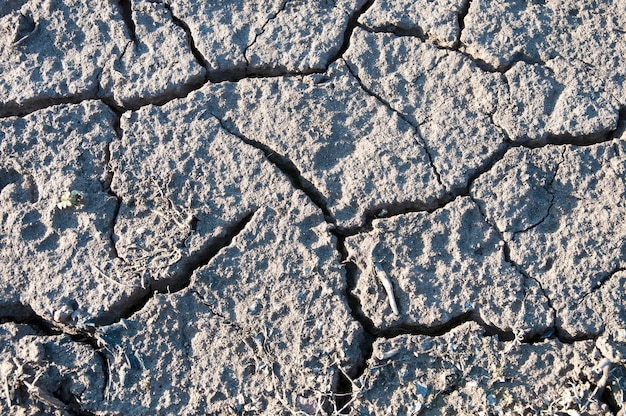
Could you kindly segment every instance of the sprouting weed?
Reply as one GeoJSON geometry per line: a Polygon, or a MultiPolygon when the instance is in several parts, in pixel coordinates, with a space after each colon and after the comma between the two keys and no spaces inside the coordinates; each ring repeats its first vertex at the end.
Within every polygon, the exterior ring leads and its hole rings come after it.
{"type": "Polygon", "coordinates": [[[76,190],[72,190],[71,192],[69,191],[64,192],[60,199],[60,202],[56,204],[59,209],[63,209],[73,207],[79,203],[82,198],[82,194],[76,190]]]}

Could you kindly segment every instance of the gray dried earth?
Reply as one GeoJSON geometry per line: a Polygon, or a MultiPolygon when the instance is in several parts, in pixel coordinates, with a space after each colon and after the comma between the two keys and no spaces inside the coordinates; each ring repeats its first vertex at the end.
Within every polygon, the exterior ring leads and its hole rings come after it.
{"type": "Polygon", "coordinates": [[[0,413],[20,415],[177,415],[181,414],[268,415],[310,414],[391,415],[626,415],[626,3],[622,0],[288,0],[203,2],[190,0],[1,0],[0,11],[0,413]]]}

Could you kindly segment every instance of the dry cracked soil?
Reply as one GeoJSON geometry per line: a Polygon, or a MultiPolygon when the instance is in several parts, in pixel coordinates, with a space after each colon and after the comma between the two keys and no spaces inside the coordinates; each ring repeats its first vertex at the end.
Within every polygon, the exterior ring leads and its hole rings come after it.
{"type": "Polygon", "coordinates": [[[626,387],[626,2],[622,0],[257,0],[225,1],[161,0],[1,0],[0,9],[0,413],[18,415],[454,415],[625,415],[626,387]]]}

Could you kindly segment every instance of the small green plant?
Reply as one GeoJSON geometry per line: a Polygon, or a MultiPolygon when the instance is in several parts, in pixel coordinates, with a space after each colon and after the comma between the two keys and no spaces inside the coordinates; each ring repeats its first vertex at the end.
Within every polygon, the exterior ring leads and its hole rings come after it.
{"type": "Polygon", "coordinates": [[[77,205],[82,199],[82,195],[78,190],[68,191],[64,192],[60,199],[60,202],[56,204],[59,209],[63,209],[73,207],[77,205]]]}

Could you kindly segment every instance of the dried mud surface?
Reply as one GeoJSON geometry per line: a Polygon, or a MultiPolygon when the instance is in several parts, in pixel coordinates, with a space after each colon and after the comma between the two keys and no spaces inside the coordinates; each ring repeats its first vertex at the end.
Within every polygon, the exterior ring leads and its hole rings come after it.
{"type": "Polygon", "coordinates": [[[626,4],[621,0],[429,0],[247,1],[204,2],[189,0],[19,0],[0,3],[0,413],[20,415],[151,415],[155,414],[374,415],[625,415],[626,385],[626,4]]]}

